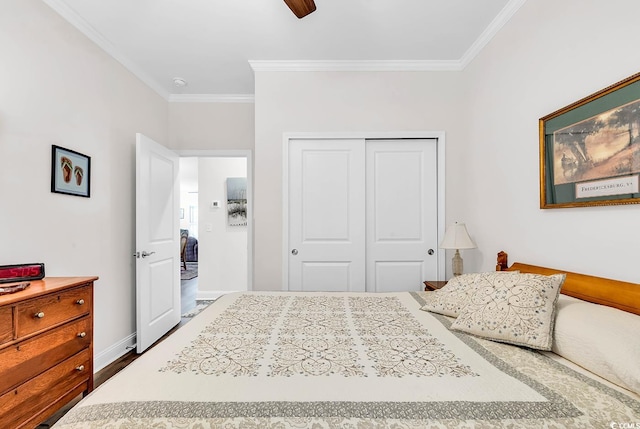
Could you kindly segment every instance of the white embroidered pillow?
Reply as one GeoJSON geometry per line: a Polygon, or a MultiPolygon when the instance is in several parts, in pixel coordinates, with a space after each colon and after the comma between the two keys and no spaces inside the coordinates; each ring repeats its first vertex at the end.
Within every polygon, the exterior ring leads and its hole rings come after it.
{"type": "Polygon", "coordinates": [[[486,275],[477,279],[467,305],[463,309],[452,326],[453,329],[498,341],[544,350],[551,350],[552,346],[556,304],[559,292],[566,276],[565,274],[547,275],[506,273],[498,275],[486,275]]]}
{"type": "Polygon", "coordinates": [[[457,317],[461,311],[468,303],[470,293],[474,290],[476,281],[486,275],[502,274],[509,273],[517,273],[518,271],[510,272],[494,272],[472,273],[464,274],[451,278],[443,288],[429,292],[424,295],[425,304],[421,308],[421,310],[428,311],[453,317],[457,317]]]}
{"type": "Polygon", "coordinates": [[[475,281],[480,273],[464,274],[451,278],[443,288],[428,293],[424,296],[425,304],[420,310],[428,311],[454,317],[458,316],[462,308],[466,303],[469,292],[472,288],[475,281]]]}

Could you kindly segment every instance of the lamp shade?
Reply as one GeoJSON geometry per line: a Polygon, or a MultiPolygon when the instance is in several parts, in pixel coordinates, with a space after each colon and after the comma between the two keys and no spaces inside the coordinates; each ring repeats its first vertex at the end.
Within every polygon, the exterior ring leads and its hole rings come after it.
{"type": "Polygon", "coordinates": [[[475,243],[471,239],[467,231],[465,223],[456,223],[447,228],[444,238],[439,247],[445,249],[472,249],[477,247],[475,243]]]}

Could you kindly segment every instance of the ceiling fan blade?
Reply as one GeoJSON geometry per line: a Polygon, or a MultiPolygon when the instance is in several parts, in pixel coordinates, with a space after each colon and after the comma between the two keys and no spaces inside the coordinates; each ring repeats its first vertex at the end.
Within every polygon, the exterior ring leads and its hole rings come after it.
{"type": "Polygon", "coordinates": [[[284,1],[294,14],[300,19],[315,11],[316,7],[314,0],[284,0],[284,1]]]}

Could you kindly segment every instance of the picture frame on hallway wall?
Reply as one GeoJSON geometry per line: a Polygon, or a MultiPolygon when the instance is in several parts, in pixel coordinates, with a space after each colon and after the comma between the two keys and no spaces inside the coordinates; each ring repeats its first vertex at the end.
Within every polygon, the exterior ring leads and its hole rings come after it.
{"type": "Polygon", "coordinates": [[[72,150],[61,147],[56,145],[52,145],[51,168],[51,192],[90,198],[90,180],[91,158],[88,156],[72,150]]]}
{"type": "Polygon", "coordinates": [[[590,206],[640,204],[640,72],[556,111],[539,120],[540,170],[540,209],[590,206]]]}
{"type": "Polygon", "coordinates": [[[246,177],[230,178],[232,177],[226,179],[227,187],[227,212],[228,226],[247,226],[247,181],[246,177]]]}

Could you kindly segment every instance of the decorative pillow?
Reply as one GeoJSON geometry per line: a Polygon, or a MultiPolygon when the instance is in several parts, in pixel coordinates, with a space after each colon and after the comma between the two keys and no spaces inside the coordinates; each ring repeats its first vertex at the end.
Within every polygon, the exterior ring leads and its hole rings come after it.
{"type": "Polygon", "coordinates": [[[474,290],[476,281],[486,275],[517,273],[520,271],[513,271],[509,272],[492,272],[472,273],[464,274],[451,278],[443,288],[426,293],[424,297],[426,302],[420,310],[428,311],[453,317],[457,317],[463,308],[468,304],[470,293],[474,290]]]}
{"type": "Polygon", "coordinates": [[[638,361],[640,354],[640,316],[613,308],[584,301],[566,296],[560,296],[558,301],[553,348],[553,352],[569,360],[615,384],[640,394],[640,365],[638,361]]]}
{"type": "Polygon", "coordinates": [[[453,329],[498,341],[544,350],[551,350],[552,345],[556,303],[561,286],[566,276],[565,274],[557,274],[549,276],[525,273],[523,274],[507,272],[502,274],[486,275],[477,279],[467,305],[462,309],[460,314],[452,326],[453,329]]]}

